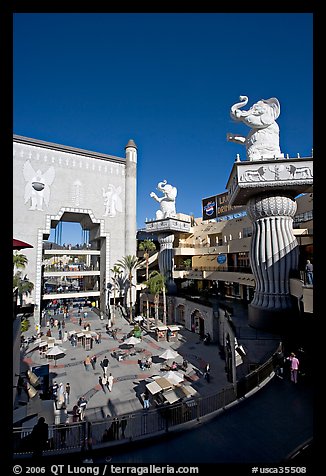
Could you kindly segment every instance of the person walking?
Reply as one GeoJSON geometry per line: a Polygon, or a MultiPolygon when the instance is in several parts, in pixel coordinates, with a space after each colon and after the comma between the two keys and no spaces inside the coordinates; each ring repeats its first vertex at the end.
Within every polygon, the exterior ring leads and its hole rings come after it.
{"type": "Polygon", "coordinates": [[[297,383],[297,379],[299,367],[299,361],[295,354],[295,353],[292,352],[288,358],[286,359],[290,361],[290,367],[291,381],[295,383],[297,383]]]}
{"type": "Polygon", "coordinates": [[[106,393],[105,388],[102,377],[100,375],[99,377],[99,384],[101,387],[104,393],[106,393]]]}
{"type": "Polygon", "coordinates": [[[111,373],[110,373],[107,379],[107,385],[110,392],[112,392],[113,385],[114,379],[114,378],[111,373]]]}
{"type": "Polygon", "coordinates": [[[308,261],[307,259],[305,268],[306,278],[306,284],[311,285],[313,284],[313,266],[309,259],[308,261]]]}
{"type": "Polygon", "coordinates": [[[52,395],[54,400],[58,399],[57,398],[57,394],[59,387],[58,383],[55,381],[54,380],[52,387],[52,395]]]}
{"type": "Polygon", "coordinates": [[[66,404],[69,404],[70,402],[70,397],[71,387],[69,381],[67,384],[66,382],[65,388],[65,392],[66,404]]]}
{"type": "Polygon", "coordinates": [[[112,422],[112,427],[113,439],[115,440],[119,440],[119,435],[120,423],[118,419],[118,418],[115,417],[112,422]]]}
{"type": "MultiPolygon", "coordinates": [[[[62,408],[65,402],[65,390],[62,382],[60,382],[59,385],[57,395],[57,405],[59,405],[59,408],[62,408]]],[[[58,409],[58,406],[57,407],[58,409]]]]}
{"type": "Polygon", "coordinates": [[[125,438],[125,431],[127,424],[127,417],[125,416],[123,416],[120,423],[121,429],[122,438],[125,438]]]}
{"type": "Polygon", "coordinates": [[[33,451],[33,457],[38,457],[43,455],[43,451],[46,449],[48,441],[48,425],[45,421],[45,417],[40,417],[37,422],[34,426],[32,431],[31,436],[33,451]]]}
{"type": "Polygon", "coordinates": [[[282,349],[280,349],[274,354],[273,359],[274,366],[275,372],[275,374],[278,378],[283,379],[284,368],[284,364],[285,360],[284,355],[282,349]]]}
{"type": "Polygon", "coordinates": [[[87,355],[84,361],[84,364],[86,371],[89,371],[89,369],[91,365],[91,360],[89,356],[90,355],[87,355]]]}
{"type": "Polygon", "coordinates": [[[109,361],[107,357],[108,356],[105,356],[102,362],[103,373],[106,378],[107,374],[107,370],[109,365],[109,361]]]}
{"type": "Polygon", "coordinates": [[[149,392],[147,388],[146,389],[143,396],[143,408],[145,409],[149,409],[150,405],[149,398],[149,392]]]}
{"type": "Polygon", "coordinates": [[[97,358],[95,354],[91,357],[90,361],[91,359],[91,363],[93,370],[95,370],[97,358]]]}
{"type": "Polygon", "coordinates": [[[77,403],[78,407],[79,407],[81,412],[80,413],[80,417],[82,421],[84,418],[86,408],[87,404],[87,401],[84,396],[82,396],[78,399],[77,403]]]}
{"type": "Polygon", "coordinates": [[[204,377],[206,380],[208,384],[210,381],[210,365],[211,364],[207,363],[204,370],[204,377]]]}

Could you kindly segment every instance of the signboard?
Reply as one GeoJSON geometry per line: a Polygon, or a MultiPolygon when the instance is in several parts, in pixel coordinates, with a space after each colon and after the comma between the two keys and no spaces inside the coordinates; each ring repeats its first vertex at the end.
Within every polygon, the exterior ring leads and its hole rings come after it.
{"type": "Polygon", "coordinates": [[[217,214],[216,196],[215,196],[203,199],[202,200],[202,212],[203,220],[207,220],[216,218],[217,214]]]}
{"type": "Polygon", "coordinates": [[[232,207],[229,203],[229,196],[228,192],[226,192],[216,195],[217,209],[217,216],[220,216],[225,215],[231,213],[234,207],[232,207]]]}
{"type": "Polygon", "coordinates": [[[233,218],[244,216],[246,208],[245,206],[231,206],[229,203],[229,192],[223,192],[223,193],[203,199],[202,200],[202,212],[203,220],[207,220],[216,218],[220,221],[219,219],[226,219],[226,217],[233,218]]]}

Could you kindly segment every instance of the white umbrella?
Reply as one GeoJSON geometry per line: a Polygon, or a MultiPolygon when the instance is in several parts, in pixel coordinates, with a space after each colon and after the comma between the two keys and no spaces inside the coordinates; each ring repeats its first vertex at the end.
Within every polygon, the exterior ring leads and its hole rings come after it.
{"type": "Polygon", "coordinates": [[[56,361],[59,355],[60,356],[65,355],[65,349],[62,348],[58,346],[54,346],[54,347],[47,351],[46,354],[47,357],[53,357],[55,361],[55,365],[56,365],[56,361]]]}
{"type": "Polygon", "coordinates": [[[171,383],[176,384],[177,384],[183,381],[184,379],[183,375],[181,373],[174,371],[168,371],[167,373],[163,374],[163,377],[170,381],[171,383]]]}
{"type": "Polygon", "coordinates": [[[134,321],[139,322],[143,321],[144,319],[140,314],[138,317],[137,315],[134,319],[134,321]]]}
{"type": "Polygon", "coordinates": [[[130,337],[123,342],[125,344],[129,345],[133,345],[141,343],[141,339],[137,338],[133,336],[130,337]]]}
{"type": "Polygon", "coordinates": [[[167,350],[162,353],[159,357],[165,360],[174,359],[180,356],[179,355],[175,350],[168,348],[167,350]]]}

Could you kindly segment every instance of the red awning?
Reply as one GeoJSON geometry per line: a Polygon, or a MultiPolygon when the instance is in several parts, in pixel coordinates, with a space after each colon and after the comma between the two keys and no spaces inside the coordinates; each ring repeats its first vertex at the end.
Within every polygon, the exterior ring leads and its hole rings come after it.
{"type": "Polygon", "coordinates": [[[14,239],[13,240],[13,249],[15,250],[19,250],[25,248],[33,248],[33,246],[27,243],[20,240],[14,239]]]}

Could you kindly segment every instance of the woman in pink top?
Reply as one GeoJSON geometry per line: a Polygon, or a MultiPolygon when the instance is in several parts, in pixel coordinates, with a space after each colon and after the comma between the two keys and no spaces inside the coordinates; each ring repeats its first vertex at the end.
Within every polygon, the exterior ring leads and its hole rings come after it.
{"type": "Polygon", "coordinates": [[[291,381],[294,381],[292,382],[297,383],[297,378],[299,366],[299,361],[297,357],[296,357],[294,353],[290,353],[292,354],[286,359],[290,361],[291,381]]]}

